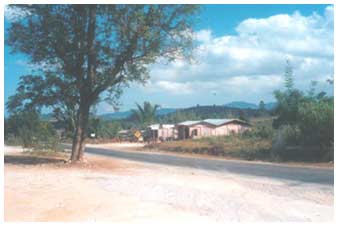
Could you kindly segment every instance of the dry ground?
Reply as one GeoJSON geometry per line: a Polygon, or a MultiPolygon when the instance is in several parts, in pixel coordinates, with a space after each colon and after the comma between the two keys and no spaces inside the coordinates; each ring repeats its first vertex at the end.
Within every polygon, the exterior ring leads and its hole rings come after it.
{"type": "Polygon", "coordinates": [[[117,223],[145,223],[160,224],[164,222],[169,223],[187,223],[198,222],[203,224],[212,223],[222,223],[226,221],[329,221],[333,220],[333,188],[301,183],[288,183],[272,179],[244,177],[233,174],[225,175],[210,171],[145,163],[138,163],[126,160],[86,155],[86,163],[73,166],[64,163],[62,157],[42,157],[23,155],[17,152],[17,148],[5,153],[5,221],[113,221],[117,223]]]}

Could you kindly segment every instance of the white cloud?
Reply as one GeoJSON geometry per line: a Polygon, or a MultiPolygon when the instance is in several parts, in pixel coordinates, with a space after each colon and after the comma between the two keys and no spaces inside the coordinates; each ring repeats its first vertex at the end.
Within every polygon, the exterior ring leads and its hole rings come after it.
{"type": "Polygon", "coordinates": [[[203,100],[205,94],[215,92],[225,100],[244,100],[253,99],[257,102],[260,98],[272,100],[274,90],[282,87],[286,58],[290,59],[293,66],[296,85],[303,90],[308,89],[311,80],[324,81],[333,75],[333,7],[329,6],[322,15],[315,13],[309,16],[303,16],[298,11],[290,15],[282,14],[260,19],[250,18],[243,21],[236,27],[237,34],[218,37],[213,37],[211,30],[203,30],[196,32],[194,37],[199,43],[194,52],[197,63],[190,64],[181,60],[167,65],[156,64],[151,67],[151,80],[146,89],[162,91],[172,94],[188,95],[203,100]]]}
{"type": "Polygon", "coordinates": [[[26,10],[21,9],[16,7],[10,7],[9,5],[5,5],[4,10],[4,15],[6,20],[13,22],[23,18],[31,14],[30,13],[30,12],[26,10]]]}
{"type": "Polygon", "coordinates": [[[167,91],[171,93],[172,94],[188,94],[192,93],[192,90],[189,83],[181,83],[165,81],[159,81],[155,84],[157,85],[159,89],[164,89],[162,90],[167,91]]]}
{"type": "Polygon", "coordinates": [[[209,30],[201,30],[195,33],[195,40],[206,43],[210,42],[210,41],[212,38],[211,31],[209,30]]]}

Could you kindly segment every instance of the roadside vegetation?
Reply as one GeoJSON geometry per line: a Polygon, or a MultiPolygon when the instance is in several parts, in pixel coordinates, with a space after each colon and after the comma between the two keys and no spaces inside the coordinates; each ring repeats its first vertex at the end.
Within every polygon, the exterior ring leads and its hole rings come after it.
{"type": "Polygon", "coordinates": [[[270,152],[272,145],[272,141],[269,139],[265,139],[243,135],[232,135],[228,136],[210,137],[193,140],[186,140],[167,142],[152,144],[147,145],[146,148],[169,151],[176,152],[190,153],[199,154],[205,154],[214,156],[218,156],[239,158],[247,160],[271,160],[270,152]]]}
{"type": "MultiPolygon", "coordinates": [[[[26,148],[38,150],[58,150],[58,143],[66,141],[72,143],[71,162],[81,162],[88,137],[108,142],[118,140],[120,130],[129,129],[133,135],[136,130],[143,130],[151,123],[177,123],[187,120],[202,120],[208,118],[237,118],[254,124],[253,129],[243,134],[224,137],[214,137],[149,145],[159,148],[175,151],[189,152],[238,157],[246,159],[263,159],[283,161],[295,160],[318,161],[333,161],[334,123],[334,98],[316,90],[316,82],[312,82],[308,92],[303,92],[294,86],[292,67],[288,61],[285,72],[285,89],[273,92],[278,104],[274,110],[267,110],[263,101],[259,103],[259,109],[242,109],[215,105],[190,107],[163,115],[155,115],[159,105],[146,102],[138,104],[129,118],[121,120],[103,120],[93,115],[93,110],[102,100],[110,103],[115,110],[119,105],[119,97],[123,94],[123,89],[133,82],[144,83],[149,79],[149,66],[161,58],[171,61],[177,58],[191,59],[193,51],[193,40],[185,31],[192,29],[199,11],[199,5],[141,5],[137,6],[119,5],[30,5],[10,5],[15,9],[19,9],[27,12],[26,17],[12,23],[7,31],[6,42],[12,52],[25,54],[32,65],[45,65],[30,74],[22,75],[15,94],[8,99],[6,107],[10,115],[5,121],[5,143],[11,145],[21,145],[26,148]],[[44,108],[51,110],[52,120],[45,120],[41,114],[44,108]],[[61,30],[65,32],[60,35],[61,30]]],[[[332,85],[334,80],[327,80],[332,85]]]]}
{"type": "MultiPolygon", "coordinates": [[[[253,113],[252,117],[247,118],[254,127],[242,134],[217,137],[210,137],[198,139],[148,144],[145,148],[178,152],[192,153],[239,158],[249,160],[284,161],[333,161],[334,152],[333,148],[334,118],[333,98],[322,92],[316,92],[316,82],[312,82],[310,89],[306,93],[294,88],[292,69],[288,62],[285,74],[285,90],[275,90],[274,94],[277,101],[277,105],[274,111],[265,111],[264,103],[260,103],[260,108],[255,113],[245,109],[237,113],[237,117],[245,117],[253,113]]],[[[73,131],[72,126],[64,126],[60,121],[46,120],[35,111],[17,111],[5,120],[5,143],[9,145],[20,145],[38,152],[42,150],[46,152],[60,151],[59,142],[71,142],[73,131]]],[[[179,120],[194,120],[212,116],[220,118],[224,112],[208,110],[204,113],[204,108],[198,106],[190,110],[180,111],[164,116],[157,116],[155,113],[159,106],[145,101],[142,106],[138,104],[131,117],[124,120],[103,120],[91,114],[88,125],[88,137],[91,133],[95,133],[95,139],[90,139],[90,143],[113,142],[118,140],[120,130],[133,128],[142,129],[152,123],[168,123],[179,120]]],[[[332,84],[332,80],[327,81],[332,84]]]]}
{"type": "MultiPolygon", "coordinates": [[[[333,161],[334,157],[334,150],[333,146],[334,138],[334,98],[328,95],[324,92],[316,92],[316,82],[312,82],[309,92],[305,93],[294,87],[292,67],[288,61],[285,73],[285,90],[276,90],[274,94],[277,101],[277,106],[270,117],[261,117],[250,119],[253,125],[253,129],[242,134],[217,137],[212,137],[190,140],[167,142],[147,145],[147,148],[178,152],[185,152],[221,156],[234,157],[249,160],[288,161],[309,161],[313,162],[328,161],[333,161]]],[[[261,103],[259,108],[263,111],[265,106],[261,103]]],[[[333,84],[333,80],[327,80],[328,83],[333,84]]]]}
{"type": "Polygon", "coordinates": [[[77,162],[82,160],[88,133],[89,116],[93,107],[101,101],[105,101],[116,107],[124,88],[133,83],[145,83],[149,77],[148,66],[156,62],[159,58],[168,61],[172,61],[179,57],[186,59],[191,58],[193,47],[193,37],[187,33],[195,23],[195,17],[199,12],[199,5],[71,5],[10,5],[11,9],[22,10],[27,14],[9,25],[5,42],[10,47],[12,52],[25,54],[32,65],[43,65],[31,74],[21,76],[17,92],[8,99],[7,107],[10,112],[33,110],[40,111],[44,107],[52,109],[55,115],[68,122],[72,122],[72,149],[71,162],[77,162]]]}
{"type": "MultiPolygon", "coordinates": [[[[316,92],[316,82],[312,82],[309,92],[305,93],[294,87],[292,68],[287,61],[285,76],[285,91],[276,90],[274,94],[277,101],[277,106],[275,113],[277,117],[273,122],[273,127],[276,131],[273,137],[273,144],[272,151],[273,155],[283,159],[298,159],[324,161],[333,161],[334,123],[334,100],[333,96],[329,96],[324,92],[316,92]]],[[[327,80],[328,83],[333,84],[333,80],[327,80]]]]}
{"type": "Polygon", "coordinates": [[[34,112],[19,112],[12,115],[7,119],[5,119],[5,134],[5,144],[10,145],[20,145],[26,148],[45,150],[57,150],[59,142],[59,139],[56,131],[53,125],[49,122],[41,120],[38,113],[34,112]]]}

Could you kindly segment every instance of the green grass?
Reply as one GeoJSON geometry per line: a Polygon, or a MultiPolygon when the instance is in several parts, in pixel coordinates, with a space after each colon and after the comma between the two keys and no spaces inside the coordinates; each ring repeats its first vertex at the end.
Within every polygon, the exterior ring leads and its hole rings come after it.
{"type": "Polygon", "coordinates": [[[33,156],[44,157],[48,157],[63,158],[67,158],[69,157],[69,153],[59,151],[49,150],[31,150],[33,151],[28,151],[22,152],[26,155],[33,156]]]}
{"type": "Polygon", "coordinates": [[[226,136],[210,137],[198,139],[193,139],[177,141],[158,143],[160,144],[152,144],[145,147],[169,151],[191,153],[204,154],[216,156],[232,157],[249,160],[269,160],[271,156],[271,150],[272,144],[271,139],[264,139],[252,137],[248,137],[240,136],[232,135],[234,136],[226,136]]]}

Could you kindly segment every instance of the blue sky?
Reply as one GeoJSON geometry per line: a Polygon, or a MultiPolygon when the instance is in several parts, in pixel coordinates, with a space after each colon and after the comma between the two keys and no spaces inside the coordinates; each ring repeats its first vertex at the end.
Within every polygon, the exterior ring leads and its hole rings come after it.
{"type": "MultiPolygon", "coordinates": [[[[296,87],[307,90],[312,79],[318,81],[318,89],[333,94],[333,88],[325,83],[326,79],[333,76],[333,6],[327,5],[203,5],[195,29],[194,36],[198,45],[194,52],[196,56],[196,62],[192,65],[180,60],[168,65],[155,64],[150,66],[150,73],[151,77],[146,86],[133,84],[125,90],[120,102],[122,111],[135,107],[135,102],[149,101],[159,104],[163,107],[186,107],[195,105],[222,104],[233,101],[245,101],[257,103],[261,100],[268,102],[273,100],[273,90],[281,88],[283,84],[283,73],[286,59],[290,59],[294,69],[296,87]]],[[[14,94],[20,76],[31,72],[32,68],[24,54],[10,54],[10,48],[5,45],[5,101],[14,94]]],[[[5,10],[5,29],[9,26],[16,12],[5,10]]],[[[98,113],[112,112],[113,108],[107,104],[103,103],[96,108],[98,113]]]]}

